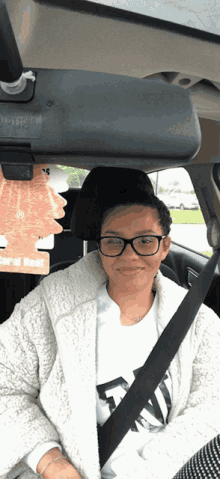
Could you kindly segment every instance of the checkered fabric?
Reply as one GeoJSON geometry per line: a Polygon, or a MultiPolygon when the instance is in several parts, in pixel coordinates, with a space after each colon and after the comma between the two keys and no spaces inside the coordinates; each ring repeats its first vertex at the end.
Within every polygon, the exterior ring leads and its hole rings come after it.
{"type": "Polygon", "coordinates": [[[220,478],[220,434],[217,436],[196,453],[178,472],[173,479],[215,479],[220,478]]]}

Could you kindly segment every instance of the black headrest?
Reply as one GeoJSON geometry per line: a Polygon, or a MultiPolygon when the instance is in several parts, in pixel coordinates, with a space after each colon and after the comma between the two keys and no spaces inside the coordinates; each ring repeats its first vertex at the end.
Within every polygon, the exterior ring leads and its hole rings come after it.
{"type": "Polygon", "coordinates": [[[71,222],[71,229],[75,236],[83,240],[97,240],[100,234],[101,223],[104,211],[109,208],[119,204],[126,198],[130,198],[131,202],[138,198],[138,195],[143,194],[153,195],[154,191],[150,180],[145,172],[135,169],[115,167],[102,167],[98,166],[91,170],[84,182],[76,201],[71,222]]]}

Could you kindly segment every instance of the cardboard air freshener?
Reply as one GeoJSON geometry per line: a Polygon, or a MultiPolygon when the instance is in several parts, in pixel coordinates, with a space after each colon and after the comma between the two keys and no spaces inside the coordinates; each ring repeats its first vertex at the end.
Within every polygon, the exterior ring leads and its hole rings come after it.
{"type": "Polygon", "coordinates": [[[36,245],[40,237],[44,238],[52,234],[59,234],[63,229],[55,220],[61,218],[65,215],[63,208],[66,204],[66,200],[56,193],[50,184],[48,175],[42,169],[46,165],[38,165],[34,167],[34,173],[33,180],[29,181],[18,181],[6,180],[3,176],[2,170],[0,168],[0,235],[4,235],[7,241],[7,245],[4,249],[0,247],[0,271],[38,274],[48,275],[50,266],[49,257],[49,253],[38,251],[36,245]]]}

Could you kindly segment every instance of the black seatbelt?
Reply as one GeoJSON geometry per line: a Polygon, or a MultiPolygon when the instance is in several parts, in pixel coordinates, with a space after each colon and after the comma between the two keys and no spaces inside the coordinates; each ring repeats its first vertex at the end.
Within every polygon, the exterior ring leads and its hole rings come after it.
{"type": "Polygon", "coordinates": [[[122,440],[133,424],[146,404],[151,398],[155,390],[165,374],[181,343],[186,335],[208,292],[220,254],[220,250],[216,250],[203,268],[199,276],[186,295],[182,302],[164,330],[148,358],[143,366],[139,371],[133,383],[126,394],[112,414],[102,427],[100,427],[98,433],[100,465],[102,468],[122,440]]]}

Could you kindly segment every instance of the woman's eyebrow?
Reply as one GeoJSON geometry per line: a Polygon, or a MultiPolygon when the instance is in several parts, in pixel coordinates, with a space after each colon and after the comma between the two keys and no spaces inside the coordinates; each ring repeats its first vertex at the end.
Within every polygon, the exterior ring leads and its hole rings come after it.
{"type": "MultiPolygon", "coordinates": [[[[141,230],[143,231],[138,231],[136,232],[136,236],[141,235],[149,234],[150,233],[155,234],[155,231],[151,230],[141,230]]],[[[120,236],[120,232],[112,230],[107,230],[104,234],[104,235],[109,234],[114,234],[116,236],[120,236]]]]}

